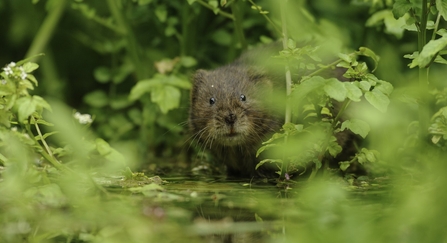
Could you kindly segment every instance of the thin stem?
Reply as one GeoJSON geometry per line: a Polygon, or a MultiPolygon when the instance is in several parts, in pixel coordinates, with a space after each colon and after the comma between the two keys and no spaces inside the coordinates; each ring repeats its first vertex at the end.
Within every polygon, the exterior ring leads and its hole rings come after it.
{"type": "MultiPolygon", "coordinates": [[[[427,133],[429,121],[430,116],[428,106],[428,68],[423,67],[419,66],[419,79],[420,97],[418,113],[419,117],[419,135],[421,139],[425,139],[427,133]]],[[[420,54],[427,41],[426,40],[426,30],[428,17],[427,4],[427,0],[422,0],[422,13],[420,25],[420,30],[418,33],[418,49],[420,54]]]]}
{"type": "MultiPolygon", "coordinates": [[[[252,0],[248,0],[256,10],[258,10],[263,17],[270,23],[278,34],[284,38],[285,38],[282,31],[281,31],[278,27],[266,14],[261,11],[263,11],[261,7],[260,6],[255,4],[252,0]]],[[[283,15],[282,13],[280,14],[283,15]]],[[[282,12],[282,10],[280,11],[282,12]]]]}
{"type": "Polygon", "coordinates": [[[352,100],[348,99],[346,99],[343,104],[339,111],[334,119],[333,124],[334,129],[335,127],[335,126],[339,120],[341,116],[346,109],[348,107],[352,100]]]}
{"type": "Polygon", "coordinates": [[[218,15],[219,14],[232,20],[235,20],[234,16],[217,8],[215,8],[211,5],[201,0],[196,0],[196,2],[197,2],[203,6],[213,11],[216,11],[218,15]]]}
{"type": "Polygon", "coordinates": [[[133,64],[134,64],[137,78],[139,80],[146,78],[146,72],[144,68],[140,59],[138,45],[136,39],[132,30],[125,19],[120,8],[115,0],[107,0],[108,5],[111,13],[113,17],[117,23],[120,29],[122,29],[124,33],[123,34],[127,41],[126,47],[132,60],[133,64]]]}
{"type": "Polygon", "coordinates": [[[46,150],[49,155],[54,158],[52,153],[42,134],[38,125],[37,122],[33,116],[31,116],[31,119],[35,126],[37,132],[40,137],[40,139],[46,150]]]}
{"type": "Polygon", "coordinates": [[[25,57],[29,57],[34,56],[44,51],[64,11],[67,0],[58,0],[57,3],[48,15],[43,22],[25,56],[25,57]]]}
{"type": "Polygon", "coordinates": [[[239,2],[238,0],[237,2],[233,2],[231,5],[231,7],[234,18],[233,22],[234,24],[235,31],[241,45],[242,49],[246,49],[247,45],[242,27],[242,14],[240,8],[240,6],[238,6],[239,2]]]}
{"type": "MultiPolygon", "coordinates": [[[[291,75],[290,69],[288,64],[285,65],[286,87],[286,96],[287,98],[285,114],[285,123],[287,123],[291,122],[291,110],[290,97],[292,84],[291,75]]],[[[287,49],[288,34],[287,33],[286,12],[286,0],[281,0],[281,17],[282,25],[283,45],[283,49],[287,49]]],[[[285,178],[285,175],[287,171],[288,165],[288,161],[286,158],[282,164],[281,173],[280,178],[285,178]]],[[[287,142],[287,135],[284,139],[286,144],[287,142]]]]}

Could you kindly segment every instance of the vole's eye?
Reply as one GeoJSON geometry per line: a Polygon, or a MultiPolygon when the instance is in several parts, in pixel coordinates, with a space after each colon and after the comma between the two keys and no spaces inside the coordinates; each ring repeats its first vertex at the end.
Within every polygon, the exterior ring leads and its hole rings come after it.
{"type": "Polygon", "coordinates": [[[246,96],[242,94],[240,96],[240,100],[242,101],[246,101],[246,96]]]}
{"type": "Polygon", "coordinates": [[[212,97],[212,99],[211,97],[209,101],[210,105],[211,105],[215,104],[216,100],[216,99],[212,97]]]}

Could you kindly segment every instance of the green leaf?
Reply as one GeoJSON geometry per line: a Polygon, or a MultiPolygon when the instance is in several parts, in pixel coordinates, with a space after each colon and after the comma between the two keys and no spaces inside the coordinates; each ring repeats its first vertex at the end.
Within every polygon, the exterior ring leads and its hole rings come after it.
{"type": "Polygon", "coordinates": [[[447,20],[447,0],[436,0],[436,8],[444,19],[446,22],[447,20]]]}
{"type": "Polygon", "coordinates": [[[100,83],[106,83],[110,81],[111,79],[111,73],[109,68],[104,66],[99,66],[101,67],[97,67],[94,71],[94,76],[96,80],[100,83]]]}
{"type": "Polygon", "coordinates": [[[187,0],[188,4],[191,5],[198,0],[187,0]]]}
{"type": "Polygon", "coordinates": [[[342,171],[346,171],[348,167],[352,164],[348,161],[342,161],[344,162],[339,162],[340,168],[342,171]]]}
{"type": "Polygon", "coordinates": [[[410,1],[404,0],[396,0],[393,6],[392,12],[393,12],[395,18],[397,18],[401,17],[406,13],[412,8],[412,4],[410,1]]]}
{"type": "Polygon", "coordinates": [[[365,80],[359,82],[359,87],[364,91],[369,91],[371,87],[371,84],[367,81],[363,81],[365,80]]]}
{"type": "Polygon", "coordinates": [[[165,114],[170,110],[174,109],[179,107],[181,94],[178,88],[168,85],[170,86],[156,86],[151,93],[151,100],[158,105],[162,113],[165,114]]]}
{"type": "Polygon", "coordinates": [[[32,97],[28,96],[24,97],[22,97],[18,99],[17,99],[16,103],[18,106],[18,116],[19,122],[22,122],[26,120],[32,113],[36,111],[36,102],[33,101],[32,97]]]}
{"type": "Polygon", "coordinates": [[[108,103],[108,99],[107,95],[104,91],[100,90],[96,90],[84,96],[83,101],[84,99],[84,102],[93,107],[97,108],[101,108],[107,105],[108,103]]]}
{"type": "Polygon", "coordinates": [[[347,96],[347,89],[346,89],[344,84],[338,80],[334,78],[330,78],[332,79],[328,79],[328,81],[324,87],[324,90],[328,96],[336,100],[341,102],[345,100],[347,96]]]}
{"type": "Polygon", "coordinates": [[[319,76],[313,76],[300,84],[296,86],[296,87],[292,92],[292,96],[295,102],[299,104],[300,103],[305,99],[307,98],[310,93],[317,90],[321,90],[327,82],[327,80],[319,76]]]}
{"type": "Polygon", "coordinates": [[[369,124],[361,120],[357,119],[350,119],[352,120],[347,120],[342,123],[341,128],[342,131],[346,129],[346,128],[350,130],[354,133],[359,135],[363,138],[365,138],[368,134],[370,130],[370,128],[369,124]]]}
{"type": "Polygon", "coordinates": [[[113,148],[105,141],[103,139],[97,138],[95,141],[97,151],[98,151],[100,155],[101,155],[110,161],[115,162],[121,163],[124,165],[125,160],[124,156],[113,148]]]}
{"type": "Polygon", "coordinates": [[[197,65],[197,63],[196,59],[190,56],[182,56],[180,60],[181,65],[188,68],[197,65]]]}
{"type": "Polygon", "coordinates": [[[418,57],[415,58],[410,65],[410,68],[413,68],[417,66],[424,68],[428,66],[433,58],[438,54],[438,52],[445,48],[447,45],[447,36],[442,36],[442,37],[436,40],[430,40],[423,48],[421,52],[418,57]]]}
{"type": "Polygon", "coordinates": [[[336,157],[341,151],[342,153],[342,147],[339,145],[335,136],[331,136],[328,146],[328,151],[331,156],[336,157]]]}
{"type": "Polygon", "coordinates": [[[380,91],[375,89],[372,91],[366,92],[365,95],[366,100],[377,109],[382,112],[386,112],[388,106],[390,102],[388,97],[380,91]]]}
{"type": "Polygon", "coordinates": [[[349,82],[345,82],[343,83],[347,92],[346,94],[349,99],[355,102],[357,102],[361,101],[360,97],[362,96],[362,92],[360,88],[356,85],[353,83],[349,82]]]}
{"type": "Polygon", "coordinates": [[[41,107],[50,111],[52,111],[52,109],[48,102],[46,101],[41,97],[36,95],[32,97],[34,102],[35,102],[37,106],[41,107]]]}
{"type": "Polygon", "coordinates": [[[30,73],[38,68],[39,66],[38,64],[30,62],[26,62],[28,63],[23,64],[23,66],[22,66],[24,70],[26,73],[30,73]]]}
{"type": "Polygon", "coordinates": [[[371,49],[364,47],[360,47],[359,50],[358,54],[361,55],[369,57],[374,60],[375,65],[374,69],[371,71],[373,72],[377,69],[378,63],[380,59],[380,57],[375,54],[371,49]]]}
{"type": "Polygon", "coordinates": [[[164,5],[158,5],[155,9],[155,13],[156,17],[160,20],[159,21],[163,23],[166,22],[168,13],[167,10],[166,6],[164,5]]]}
{"type": "Polygon", "coordinates": [[[379,80],[377,85],[376,85],[374,89],[381,91],[384,94],[389,96],[392,92],[394,88],[393,87],[391,83],[384,81],[379,80]]]}
{"type": "Polygon", "coordinates": [[[295,49],[296,47],[296,42],[292,39],[288,39],[287,43],[287,47],[290,49],[295,49]]]}
{"type": "Polygon", "coordinates": [[[52,132],[46,133],[42,136],[44,137],[42,139],[40,135],[36,136],[35,137],[36,140],[43,140],[52,135],[55,134],[59,133],[58,131],[54,131],[52,132]]]}

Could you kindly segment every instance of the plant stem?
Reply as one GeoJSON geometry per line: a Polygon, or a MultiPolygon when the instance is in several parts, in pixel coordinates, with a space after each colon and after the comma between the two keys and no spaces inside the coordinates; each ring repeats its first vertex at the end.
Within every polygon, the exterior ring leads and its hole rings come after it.
{"type": "MultiPolygon", "coordinates": [[[[256,10],[258,10],[262,16],[264,16],[265,19],[272,25],[276,32],[284,38],[283,33],[271,19],[264,13],[262,13],[262,8],[254,3],[252,0],[248,0],[256,10]]],[[[280,11],[282,12],[282,10],[280,11]]],[[[282,13],[280,14],[282,15],[282,13]]]]}
{"type": "Polygon", "coordinates": [[[239,40],[240,44],[241,44],[241,48],[245,50],[247,46],[247,45],[242,27],[242,13],[238,4],[240,3],[240,1],[236,1],[231,4],[231,7],[234,18],[233,21],[236,35],[239,40]]]}
{"type": "Polygon", "coordinates": [[[27,58],[38,54],[43,52],[47,45],[64,11],[67,0],[59,0],[52,10],[49,13],[43,22],[25,56],[27,58]]]}
{"type": "MultiPolygon", "coordinates": [[[[287,99],[285,111],[285,123],[287,123],[291,122],[291,112],[290,97],[292,84],[291,75],[290,69],[288,64],[285,65],[286,88],[286,95],[287,99]]],[[[282,25],[283,45],[283,49],[287,49],[288,34],[287,33],[286,12],[286,0],[281,0],[281,17],[282,25]]],[[[285,174],[287,170],[288,166],[288,159],[284,159],[282,165],[280,178],[285,178],[285,174]]],[[[285,139],[285,143],[287,143],[287,136],[283,139],[285,139]]]]}
{"type": "Polygon", "coordinates": [[[207,8],[213,11],[217,10],[217,14],[219,14],[223,16],[231,19],[234,20],[234,16],[217,8],[217,9],[215,8],[211,5],[201,0],[197,0],[195,1],[207,8]]]}
{"type": "MultiPolygon", "coordinates": [[[[418,113],[419,117],[419,135],[421,139],[425,139],[428,131],[428,127],[429,121],[430,116],[428,106],[428,74],[429,68],[419,66],[419,81],[420,97],[418,113]]],[[[420,25],[420,29],[418,33],[418,49],[420,54],[427,41],[426,40],[426,30],[428,17],[427,4],[427,0],[422,0],[422,13],[420,25]]]]}
{"type": "Polygon", "coordinates": [[[108,5],[111,13],[113,17],[117,23],[120,29],[124,30],[123,34],[126,39],[126,47],[133,62],[137,78],[139,80],[146,78],[146,72],[144,68],[140,59],[138,45],[133,31],[130,27],[122,13],[122,9],[118,5],[117,0],[107,0],[108,5]]]}

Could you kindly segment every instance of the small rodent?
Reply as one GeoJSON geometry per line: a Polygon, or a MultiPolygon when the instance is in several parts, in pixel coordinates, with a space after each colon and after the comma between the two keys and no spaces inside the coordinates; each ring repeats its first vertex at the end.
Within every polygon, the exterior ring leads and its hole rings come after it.
{"type": "Polygon", "coordinates": [[[251,64],[261,57],[260,53],[240,56],[235,62],[210,71],[198,70],[193,77],[193,85],[190,98],[191,102],[189,114],[189,125],[192,132],[193,140],[197,141],[201,149],[210,150],[217,163],[224,163],[227,167],[227,175],[237,177],[250,177],[259,175],[261,170],[255,170],[255,166],[259,162],[256,156],[256,151],[265,140],[273,133],[279,131],[282,123],[282,116],[276,113],[271,105],[273,101],[273,90],[277,88],[279,82],[269,75],[262,67],[251,64]]]}

